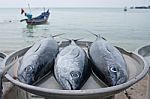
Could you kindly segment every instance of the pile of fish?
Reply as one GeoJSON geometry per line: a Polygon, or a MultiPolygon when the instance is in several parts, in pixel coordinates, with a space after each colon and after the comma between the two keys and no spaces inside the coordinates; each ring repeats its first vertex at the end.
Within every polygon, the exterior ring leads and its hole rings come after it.
{"type": "Polygon", "coordinates": [[[97,37],[96,41],[93,42],[88,48],[88,55],[85,51],[85,50],[76,44],[77,40],[70,40],[70,44],[62,49],[63,50],[59,50],[59,46],[57,42],[55,41],[53,37],[45,38],[38,42],[33,45],[24,55],[20,62],[20,64],[18,70],[18,78],[21,82],[32,85],[33,84],[38,80],[48,73],[48,72],[53,71],[56,81],[61,85],[63,89],[68,90],[79,90],[84,84],[87,81],[91,74],[91,70],[106,84],[109,86],[113,86],[121,84],[127,81],[128,79],[128,74],[127,65],[121,53],[113,46],[102,37],[100,35],[96,35],[97,37]]]}

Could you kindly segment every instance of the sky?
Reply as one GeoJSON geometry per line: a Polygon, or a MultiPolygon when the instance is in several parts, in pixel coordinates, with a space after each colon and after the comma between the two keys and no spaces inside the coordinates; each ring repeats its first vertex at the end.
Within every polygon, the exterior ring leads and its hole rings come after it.
{"type": "Polygon", "coordinates": [[[30,4],[31,8],[34,7],[116,7],[133,6],[146,6],[150,5],[150,0],[0,0],[0,8],[19,8],[28,7],[28,3],[30,4]]]}

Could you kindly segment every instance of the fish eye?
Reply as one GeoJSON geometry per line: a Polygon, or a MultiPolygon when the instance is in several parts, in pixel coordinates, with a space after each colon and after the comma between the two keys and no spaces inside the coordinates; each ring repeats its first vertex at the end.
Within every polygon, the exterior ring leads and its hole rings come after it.
{"type": "Polygon", "coordinates": [[[71,72],[70,73],[71,77],[75,78],[79,78],[81,74],[79,71],[73,71],[71,72]]]}
{"type": "Polygon", "coordinates": [[[115,73],[117,72],[117,69],[115,67],[111,67],[110,70],[115,73]]]}
{"type": "Polygon", "coordinates": [[[25,69],[26,73],[28,71],[32,71],[33,70],[32,65],[31,67],[30,65],[26,67],[25,69]]]}

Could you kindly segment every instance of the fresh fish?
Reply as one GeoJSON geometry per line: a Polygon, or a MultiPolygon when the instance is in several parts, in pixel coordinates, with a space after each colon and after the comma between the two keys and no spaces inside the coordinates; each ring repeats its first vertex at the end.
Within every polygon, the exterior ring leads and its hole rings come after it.
{"type": "Polygon", "coordinates": [[[73,40],[72,40],[70,45],[61,50],[59,54],[58,54],[56,59],[55,62],[54,69],[54,73],[55,77],[58,82],[63,88],[64,89],[69,90],[73,90],[80,89],[88,78],[89,77],[91,72],[90,71],[91,69],[89,65],[88,64],[88,58],[85,51],[83,49],[76,45],[75,41],[73,40]]]}
{"type": "Polygon", "coordinates": [[[113,46],[102,37],[99,35],[97,35],[97,37],[96,41],[94,41],[91,45],[89,49],[89,55],[92,62],[94,66],[93,65],[93,70],[98,77],[105,83],[109,86],[113,86],[121,84],[127,81],[128,79],[128,74],[127,65],[124,59],[124,58],[117,48],[116,48],[113,46]]]}
{"type": "Polygon", "coordinates": [[[54,65],[54,61],[59,50],[59,48],[57,42],[51,37],[47,38],[45,38],[38,42],[33,45],[25,54],[22,59],[21,64],[18,70],[18,79],[22,82],[29,84],[33,84],[36,81],[43,76],[48,73],[53,66],[54,65]]]}

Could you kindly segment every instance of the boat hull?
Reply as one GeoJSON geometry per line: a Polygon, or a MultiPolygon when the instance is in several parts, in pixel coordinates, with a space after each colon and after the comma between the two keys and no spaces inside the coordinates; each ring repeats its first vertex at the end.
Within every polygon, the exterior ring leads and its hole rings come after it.
{"type": "Polygon", "coordinates": [[[36,20],[26,20],[26,23],[29,25],[37,25],[46,24],[48,19],[46,20],[40,20],[42,21],[36,20]]]}
{"type": "Polygon", "coordinates": [[[21,20],[21,22],[25,20],[28,25],[39,25],[47,23],[50,13],[48,9],[47,11],[42,13],[38,16],[30,19],[25,19],[21,20]]]}

